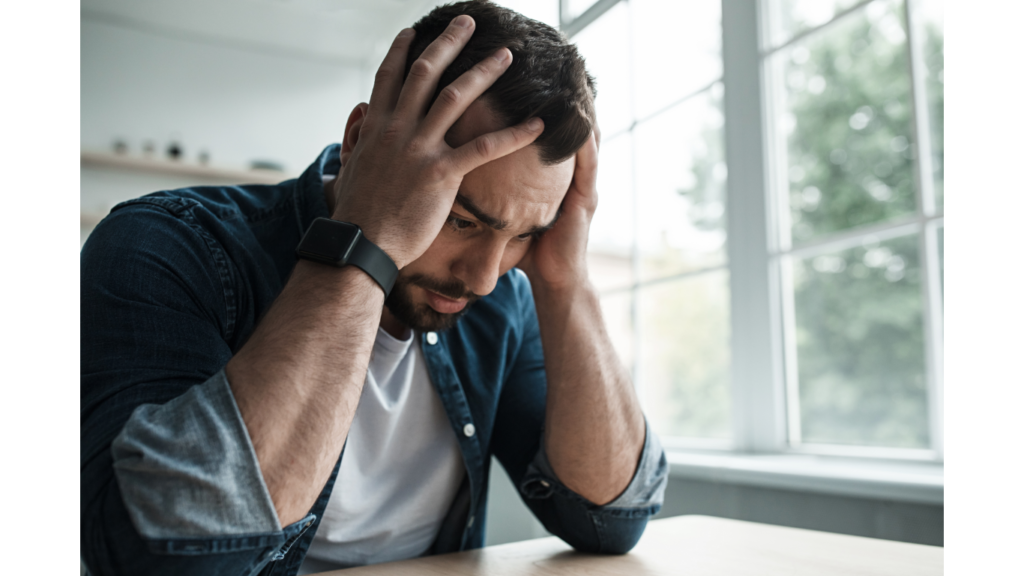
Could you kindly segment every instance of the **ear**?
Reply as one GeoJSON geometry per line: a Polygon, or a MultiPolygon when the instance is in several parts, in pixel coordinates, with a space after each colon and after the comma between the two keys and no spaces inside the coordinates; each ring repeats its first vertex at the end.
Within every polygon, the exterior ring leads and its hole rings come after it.
{"type": "Polygon", "coordinates": [[[345,137],[343,141],[340,159],[343,168],[346,164],[348,159],[351,155],[358,141],[361,128],[366,117],[366,113],[368,109],[368,104],[364,102],[357,105],[351,112],[346,124],[345,133],[345,137]]]}

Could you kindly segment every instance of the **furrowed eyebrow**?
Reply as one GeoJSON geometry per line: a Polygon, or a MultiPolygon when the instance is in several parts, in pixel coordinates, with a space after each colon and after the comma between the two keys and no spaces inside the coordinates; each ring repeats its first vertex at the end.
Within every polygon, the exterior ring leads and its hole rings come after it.
{"type": "Polygon", "coordinates": [[[545,225],[541,226],[535,226],[527,233],[534,236],[538,236],[551,229],[555,225],[562,213],[561,205],[552,221],[545,225]]]}
{"type": "MultiPolygon", "coordinates": [[[[487,214],[477,206],[467,197],[459,192],[456,197],[456,202],[477,219],[486,225],[496,230],[503,230],[507,228],[509,224],[507,221],[495,218],[487,214]]],[[[544,225],[535,226],[522,235],[528,234],[535,236],[539,236],[553,227],[561,215],[562,209],[560,206],[554,218],[548,224],[544,225]]]]}
{"type": "Polygon", "coordinates": [[[458,193],[455,200],[466,210],[481,222],[496,230],[503,230],[508,227],[509,222],[490,216],[477,206],[468,198],[460,193],[458,193]]]}

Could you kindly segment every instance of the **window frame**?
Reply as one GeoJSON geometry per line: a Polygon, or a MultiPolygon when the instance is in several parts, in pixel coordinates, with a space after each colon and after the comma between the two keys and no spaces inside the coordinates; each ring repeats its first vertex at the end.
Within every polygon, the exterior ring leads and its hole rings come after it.
{"type": "MultiPolygon", "coordinates": [[[[730,276],[731,394],[732,439],[727,441],[695,438],[662,438],[675,468],[692,469],[693,454],[789,456],[795,459],[822,456],[840,460],[855,459],[863,464],[891,462],[937,466],[941,473],[943,458],[942,304],[937,234],[943,223],[942,210],[936,210],[932,177],[930,128],[924,81],[922,26],[916,7],[921,0],[901,0],[911,85],[916,213],[911,216],[849,230],[794,246],[789,239],[787,190],[785,167],[786,146],[774,124],[779,87],[769,70],[771,55],[811,36],[825,32],[836,23],[880,0],[863,0],[837,13],[827,22],[800,32],[774,46],[769,44],[772,0],[721,0],[723,76],[712,83],[722,82],[725,87],[723,99],[725,158],[729,173],[726,183],[726,262],[724,266],[689,272],[685,276],[726,268],[730,276]],[[794,324],[791,272],[793,258],[859,245],[867,235],[882,239],[919,233],[930,446],[927,450],[801,443],[799,439],[799,396],[795,377],[796,351],[791,335],[794,324]]],[[[570,22],[565,19],[567,0],[560,0],[561,30],[572,38],[622,0],[600,0],[570,22]]],[[[639,331],[634,297],[633,327],[635,347],[639,331]]],[[[635,291],[649,283],[636,280],[630,287],[617,289],[635,291]]],[[[679,100],[674,106],[709,89],[710,85],[679,100]]],[[[628,131],[644,120],[635,118],[628,131]]]]}
{"type": "MultiPolygon", "coordinates": [[[[782,367],[773,373],[783,380],[772,385],[783,394],[785,409],[785,433],[780,439],[775,429],[777,450],[790,453],[864,457],[939,462],[943,461],[942,374],[942,310],[938,264],[937,231],[943,224],[942,210],[936,210],[932,177],[930,128],[924,82],[924,70],[921,40],[922,25],[915,7],[920,0],[900,0],[906,34],[911,92],[916,212],[911,216],[846,230],[794,246],[789,235],[785,138],[773,124],[782,89],[772,72],[770,58],[775,54],[810,37],[824,33],[850,16],[862,13],[871,4],[886,0],[864,0],[838,12],[828,21],[798,33],[775,45],[770,44],[772,23],[769,13],[775,3],[771,0],[757,0],[753,11],[748,8],[740,16],[746,19],[756,19],[760,41],[759,54],[762,89],[756,92],[763,120],[761,142],[770,142],[763,152],[769,211],[769,273],[775,289],[771,313],[775,323],[772,338],[780,342],[782,367]],[[801,443],[797,362],[795,344],[794,290],[790,283],[793,259],[860,245],[861,240],[872,237],[881,240],[918,234],[922,278],[921,289],[930,448],[912,449],[801,443]]],[[[729,25],[723,16],[723,36],[729,36],[729,25]]],[[[739,97],[753,100],[748,92],[739,97]]],[[[745,106],[752,107],[754,102],[744,102],[745,106]]]]}

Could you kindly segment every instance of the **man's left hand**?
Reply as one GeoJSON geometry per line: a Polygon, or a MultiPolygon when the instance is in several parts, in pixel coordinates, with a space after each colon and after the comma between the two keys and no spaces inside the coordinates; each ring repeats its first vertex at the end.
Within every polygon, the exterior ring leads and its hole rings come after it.
{"type": "Polygon", "coordinates": [[[518,265],[528,276],[535,287],[539,283],[556,290],[572,289],[584,285],[588,280],[586,254],[589,227],[598,203],[598,198],[596,189],[600,132],[596,125],[590,137],[576,155],[573,179],[561,206],[561,214],[554,227],[535,240],[529,252],[518,265]]]}

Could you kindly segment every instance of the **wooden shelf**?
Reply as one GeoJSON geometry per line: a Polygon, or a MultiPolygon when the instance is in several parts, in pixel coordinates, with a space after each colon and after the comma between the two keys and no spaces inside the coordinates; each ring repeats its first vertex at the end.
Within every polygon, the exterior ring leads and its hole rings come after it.
{"type": "Polygon", "coordinates": [[[271,170],[245,170],[221,168],[184,162],[135,157],[104,152],[81,151],[81,167],[100,168],[190,177],[202,180],[229,181],[234,183],[275,184],[296,176],[283,172],[271,170]]]}

